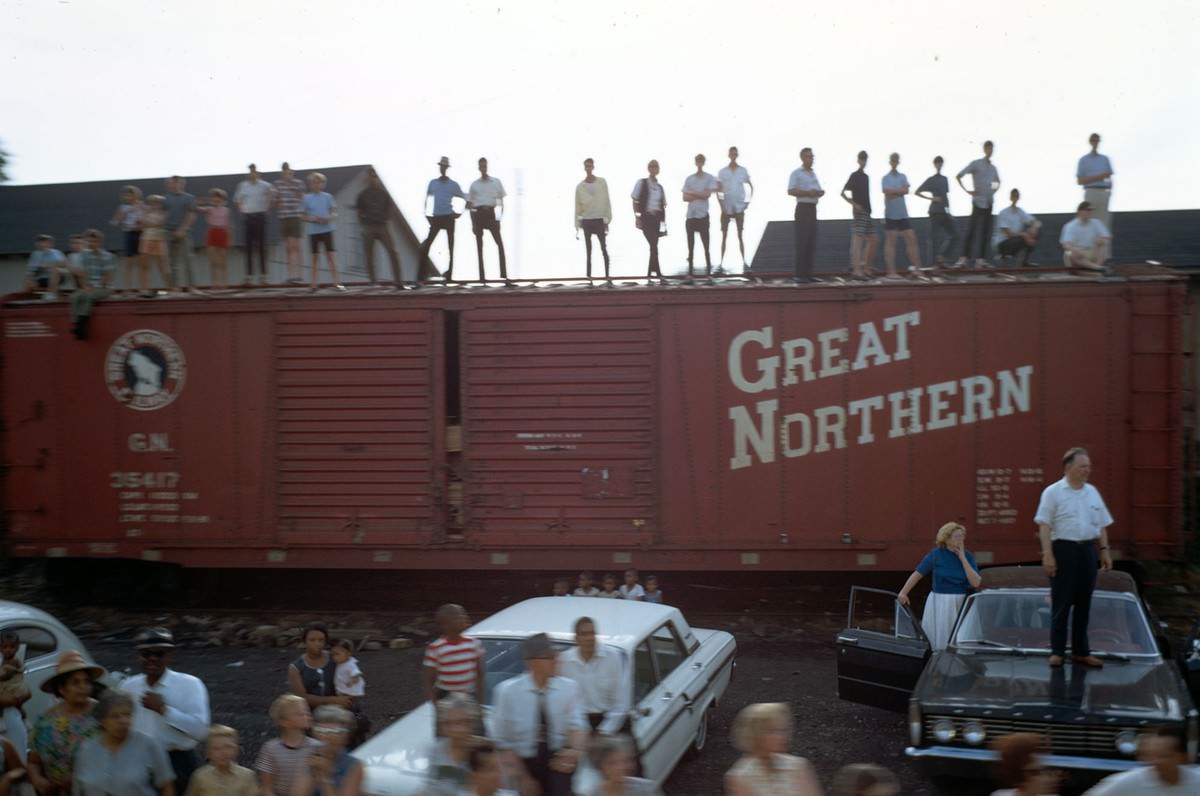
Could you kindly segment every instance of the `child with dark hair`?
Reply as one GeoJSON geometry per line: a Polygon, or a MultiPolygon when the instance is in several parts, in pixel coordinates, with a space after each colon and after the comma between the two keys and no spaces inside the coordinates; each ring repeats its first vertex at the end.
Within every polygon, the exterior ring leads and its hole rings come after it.
{"type": "Polygon", "coordinates": [[[602,581],[602,588],[596,596],[602,598],[621,599],[622,595],[617,585],[617,580],[614,574],[605,574],[602,581]]]}
{"type": "Polygon", "coordinates": [[[0,632],[0,654],[3,658],[0,662],[0,702],[11,704],[0,712],[0,733],[7,737],[12,741],[20,756],[24,760],[27,741],[27,733],[25,727],[25,714],[20,705],[30,699],[31,693],[24,675],[24,663],[18,656],[20,645],[19,633],[11,629],[5,629],[0,632]]]}
{"type": "Polygon", "coordinates": [[[644,589],[645,593],[643,598],[646,602],[658,604],[663,604],[663,591],[660,589],[658,577],[654,575],[648,575],[645,580],[644,589]]]}

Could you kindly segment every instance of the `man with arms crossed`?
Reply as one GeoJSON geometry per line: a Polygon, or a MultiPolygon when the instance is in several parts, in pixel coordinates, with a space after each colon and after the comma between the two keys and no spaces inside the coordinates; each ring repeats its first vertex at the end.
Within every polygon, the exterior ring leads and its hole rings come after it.
{"type": "Polygon", "coordinates": [[[794,213],[794,273],[793,278],[796,283],[810,283],[815,281],[813,274],[817,229],[817,202],[825,194],[812,167],[814,156],[811,148],[806,147],[800,151],[802,166],[794,170],[789,178],[788,195],[796,198],[796,205],[794,213]]]}
{"type": "Polygon", "coordinates": [[[1097,576],[1097,543],[1099,547],[1099,565],[1107,570],[1112,568],[1107,530],[1113,521],[1097,489],[1088,483],[1092,464],[1085,449],[1073,446],[1063,456],[1063,478],[1044,489],[1034,519],[1038,527],[1043,557],[1043,568],[1050,577],[1052,609],[1050,668],[1062,668],[1065,658],[1068,618],[1071,625],[1072,659],[1075,664],[1091,668],[1101,668],[1102,662],[1090,652],[1087,630],[1092,596],[1097,576]]]}

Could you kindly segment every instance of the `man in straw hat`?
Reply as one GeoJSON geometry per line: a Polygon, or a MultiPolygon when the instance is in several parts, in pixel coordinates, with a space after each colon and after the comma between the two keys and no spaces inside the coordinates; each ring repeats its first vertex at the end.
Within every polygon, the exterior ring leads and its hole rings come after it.
{"type": "MultiPolygon", "coordinates": [[[[467,197],[458,183],[448,177],[447,171],[450,166],[449,158],[443,155],[438,163],[440,176],[430,181],[427,188],[427,198],[432,196],[432,207],[428,209],[426,217],[430,225],[428,235],[421,245],[421,258],[418,268],[422,268],[427,257],[431,246],[439,231],[445,230],[449,252],[449,264],[445,274],[445,281],[452,281],[454,262],[454,244],[455,222],[461,215],[461,211],[456,211],[453,201],[456,197],[465,201],[467,197]]],[[[418,278],[425,278],[426,274],[422,273],[418,278]]]]}
{"type": "Polygon", "coordinates": [[[122,688],[133,696],[135,705],[133,729],[156,739],[167,749],[176,777],[176,788],[183,793],[192,774],[199,764],[197,748],[207,738],[211,721],[207,689],[199,678],[170,669],[176,645],[171,631],[164,627],[150,627],[141,631],[135,638],[142,674],[131,677],[122,683],[122,688]]]}

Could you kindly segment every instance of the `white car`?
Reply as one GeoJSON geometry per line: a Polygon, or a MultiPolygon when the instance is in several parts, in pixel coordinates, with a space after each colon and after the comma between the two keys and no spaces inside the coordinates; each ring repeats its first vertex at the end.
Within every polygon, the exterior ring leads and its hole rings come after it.
{"type": "MultiPolygon", "coordinates": [[[[59,620],[42,610],[20,603],[0,600],[0,629],[17,631],[20,639],[18,657],[24,660],[26,681],[33,697],[23,705],[29,726],[56,701],[54,697],[41,691],[41,684],[54,675],[57,659],[62,652],[73,649],[78,650],[89,663],[95,663],[94,659],[79,639],[59,620]]],[[[105,678],[105,682],[113,686],[111,675],[105,678]]]]}
{"type": "MultiPolygon", "coordinates": [[[[707,741],[709,712],[725,692],[733,672],[736,643],[729,633],[690,627],[678,609],[644,602],[566,597],[544,597],[526,600],[501,611],[470,628],[466,634],[482,641],[486,652],[487,678],[484,700],[484,721],[491,729],[491,702],[496,684],[524,672],[522,641],[534,633],[545,632],[560,649],[573,645],[573,625],[580,616],[595,619],[599,642],[624,660],[630,688],[632,729],[641,757],[644,776],[663,784],[685,753],[702,751],[707,741]]],[[[375,796],[403,796],[420,792],[425,783],[434,728],[433,705],[426,702],[355,750],[354,755],[365,762],[365,793],[375,796]]],[[[596,774],[585,766],[575,775],[577,793],[596,774]]]]}

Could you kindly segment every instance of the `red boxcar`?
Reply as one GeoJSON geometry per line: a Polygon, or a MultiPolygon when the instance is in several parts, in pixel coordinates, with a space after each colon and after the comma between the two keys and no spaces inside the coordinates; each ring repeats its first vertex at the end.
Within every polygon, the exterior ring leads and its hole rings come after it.
{"type": "Polygon", "coordinates": [[[1096,483],[1116,518],[1111,543],[1124,557],[1167,558],[1180,550],[1184,284],[1168,277],[1103,282],[1062,278],[973,284],[787,287],[741,284],[695,289],[474,289],[316,296],[295,293],[107,302],[98,306],[88,342],[71,340],[64,306],[9,300],[3,307],[3,436],[8,546],[15,556],[132,558],[202,567],[263,567],[605,569],[631,565],[658,569],[899,570],[913,567],[943,521],[962,520],[981,564],[1036,559],[1034,509],[1042,486],[1060,477],[1060,453],[1073,444],[1090,448],[1096,483]]]}

